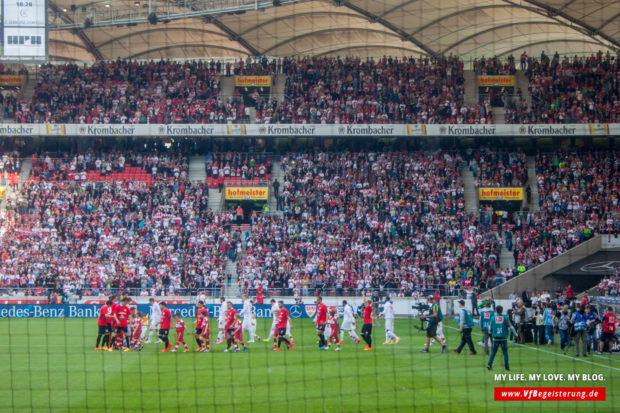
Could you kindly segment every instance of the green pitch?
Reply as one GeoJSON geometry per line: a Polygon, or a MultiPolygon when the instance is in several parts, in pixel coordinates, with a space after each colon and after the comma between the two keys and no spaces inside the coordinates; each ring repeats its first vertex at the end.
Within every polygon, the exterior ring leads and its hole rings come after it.
{"type": "MultiPolygon", "coordinates": [[[[96,335],[95,319],[1,319],[0,328],[4,333],[0,345],[0,412],[81,411],[138,411],[297,412],[339,411],[348,412],[392,412],[509,412],[516,411],[609,412],[620,411],[620,358],[617,354],[575,359],[564,355],[557,348],[510,345],[511,373],[573,373],[602,374],[605,382],[495,382],[494,373],[504,373],[501,352],[496,359],[493,373],[485,369],[487,359],[479,346],[477,356],[469,356],[469,352],[442,354],[437,344],[432,346],[430,354],[420,354],[425,334],[412,328],[413,320],[397,320],[395,330],[402,339],[399,345],[383,345],[384,329],[376,326],[373,331],[374,351],[365,353],[363,342],[355,346],[347,335],[341,352],[317,351],[316,337],[311,320],[294,320],[295,348],[291,351],[272,352],[272,343],[259,342],[250,345],[247,353],[223,353],[224,345],[213,346],[212,353],[195,353],[196,344],[191,335],[186,337],[192,353],[160,353],[162,345],[148,344],[142,352],[111,352],[93,351],[96,335]],[[493,387],[504,386],[601,386],[607,388],[607,402],[493,402],[493,387]]],[[[449,350],[454,349],[460,340],[452,322],[445,329],[449,350]]],[[[266,338],[272,320],[259,320],[258,335],[266,338]]],[[[212,320],[212,344],[215,340],[216,323],[212,320]]],[[[474,334],[474,341],[479,341],[479,334],[474,334]]]]}

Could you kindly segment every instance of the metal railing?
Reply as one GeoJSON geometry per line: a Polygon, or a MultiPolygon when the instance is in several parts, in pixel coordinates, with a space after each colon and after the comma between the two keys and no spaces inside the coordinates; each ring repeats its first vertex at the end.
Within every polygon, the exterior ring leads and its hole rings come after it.
{"type": "MultiPolygon", "coordinates": [[[[56,303],[60,301],[69,301],[86,297],[107,297],[124,293],[134,297],[140,296],[149,297],[177,296],[181,297],[196,296],[202,293],[208,297],[216,297],[225,296],[226,287],[231,287],[230,283],[216,286],[189,288],[167,289],[169,288],[154,291],[149,288],[124,288],[120,287],[72,289],[64,292],[54,288],[24,288],[20,287],[14,288],[0,288],[0,297],[26,297],[39,298],[43,301],[56,303]]],[[[304,287],[300,289],[281,287],[264,289],[263,294],[265,298],[302,296],[309,297],[315,296],[336,297],[351,297],[372,296],[376,291],[379,297],[425,297],[437,293],[441,296],[453,296],[466,297],[467,289],[461,287],[451,288],[446,284],[441,284],[434,287],[428,287],[404,293],[398,288],[361,288],[363,289],[344,287],[304,287]]],[[[239,297],[245,293],[252,297],[256,297],[258,291],[254,288],[246,288],[241,285],[237,288],[239,297]]]]}

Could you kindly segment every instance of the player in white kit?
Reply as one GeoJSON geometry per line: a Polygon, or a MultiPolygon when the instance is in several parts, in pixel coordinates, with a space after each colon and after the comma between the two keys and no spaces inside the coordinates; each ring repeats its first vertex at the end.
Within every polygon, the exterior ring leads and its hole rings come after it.
{"type": "Polygon", "coordinates": [[[216,344],[222,344],[225,336],[226,313],[228,309],[225,297],[221,296],[220,299],[220,307],[218,317],[218,334],[216,344]]]}
{"type": "Polygon", "coordinates": [[[243,318],[242,328],[242,332],[247,331],[249,335],[249,339],[247,343],[254,343],[256,338],[259,342],[261,338],[255,335],[255,328],[253,334],[251,331],[252,307],[252,302],[245,293],[242,297],[243,303],[243,307],[240,314],[243,318]]]}
{"type": "Polygon", "coordinates": [[[277,342],[276,330],[277,320],[279,308],[275,300],[271,299],[270,301],[271,305],[271,310],[273,319],[269,335],[267,341],[268,343],[273,337],[275,343],[277,342]]]}
{"type": "Polygon", "coordinates": [[[355,318],[353,308],[348,304],[346,300],[343,300],[343,320],[340,331],[340,341],[342,344],[344,337],[344,332],[347,331],[350,336],[356,344],[360,342],[360,338],[357,335],[355,330],[356,326],[355,318]]]}
{"type": "Polygon", "coordinates": [[[382,314],[385,319],[385,332],[386,338],[384,344],[398,344],[401,339],[394,334],[394,308],[392,303],[389,298],[386,298],[383,308],[382,314]]]}
{"type": "MultiPolygon", "coordinates": [[[[148,337],[147,341],[144,343],[151,343],[151,340],[153,332],[158,332],[161,321],[161,309],[158,303],[151,297],[149,300],[150,309],[151,309],[149,330],[148,337]]],[[[157,343],[161,343],[161,340],[158,340],[157,343]]]]}

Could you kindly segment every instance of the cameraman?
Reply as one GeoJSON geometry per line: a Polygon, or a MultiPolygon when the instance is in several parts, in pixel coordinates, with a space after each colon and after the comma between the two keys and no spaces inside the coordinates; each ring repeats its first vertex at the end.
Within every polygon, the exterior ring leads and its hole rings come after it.
{"type": "Polygon", "coordinates": [[[596,327],[601,321],[599,316],[594,310],[592,306],[586,305],[584,317],[585,317],[587,327],[586,331],[587,337],[587,352],[589,356],[592,351],[598,351],[598,343],[596,331],[596,327]]]}
{"type": "Polygon", "coordinates": [[[442,353],[447,353],[447,348],[444,341],[437,335],[437,328],[438,324],[443,318],[439,303],[433,301],[432,296],[429,296],[429,305],[432,301],[432,303],[429,315],[421,315],[420,318],[428,320],[427,321],[426,338],[425,348],[420,352],[424,353],[428,353],[431,339],[434,338],[437,342],[442,344],[442,353]]]}

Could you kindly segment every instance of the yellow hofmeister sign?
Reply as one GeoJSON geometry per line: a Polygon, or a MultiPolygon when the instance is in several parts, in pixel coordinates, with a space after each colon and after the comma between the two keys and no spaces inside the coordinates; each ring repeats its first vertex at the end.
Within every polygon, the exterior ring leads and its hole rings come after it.
{"type": "Polygon", "coordinates": [[[514,86],[514,76],[503,76],[497,75],[499,76],[478,76],[478,86],[514,86]]]}
{"type": "Polygon", "coordinates": [[[25,77],[21,75],[0,75],[0,86],[12,86],[10,87],[22,86],[23,83],[25,79],[25,77]]]}
{"type": "Polygon", "coordinates": [[[248,86],[257,87],[270,87],[272,79],[271,76],[236,76],[234,80],[235,86],[242,87],[248,86]]]}
{"type": "Polygon", "coordinates": [[[479,188],[479,200],[492,200],[490,201],[499,200],[523,200],[523,188],[479,188]]]}
{"type": "Polygon", "coordinates": [[[224,195],[226,200],[268,200],[268,188],[246,187],[226,187],[224,195]]]}

